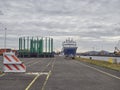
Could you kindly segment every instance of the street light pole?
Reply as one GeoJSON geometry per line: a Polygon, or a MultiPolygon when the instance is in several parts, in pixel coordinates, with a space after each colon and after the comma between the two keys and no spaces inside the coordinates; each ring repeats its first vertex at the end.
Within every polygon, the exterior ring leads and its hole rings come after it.
{"type": "Polygon", "coordinates": [[[4,43],[4,47],[6,53],[6,34],[7,28],[5,28],[5,32],[4,43]]]}

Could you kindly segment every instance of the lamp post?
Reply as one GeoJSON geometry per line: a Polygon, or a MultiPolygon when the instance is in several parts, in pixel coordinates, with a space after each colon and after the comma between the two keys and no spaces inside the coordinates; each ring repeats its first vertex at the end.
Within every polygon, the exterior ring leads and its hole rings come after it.
{"type": "Polygon", "coordinates": [[[5,31],[4,36],[4,52],[6,52],[6,34],[7,28],[1,23],[0,22],[1,26],[5,27],[4,30],[5,31]]]}
{"type": "Polygon", "coordinates": [[[5,28],[5,32],[4,41],[4,47],[6,53],[6,34],[7,28],[5,28]]]}

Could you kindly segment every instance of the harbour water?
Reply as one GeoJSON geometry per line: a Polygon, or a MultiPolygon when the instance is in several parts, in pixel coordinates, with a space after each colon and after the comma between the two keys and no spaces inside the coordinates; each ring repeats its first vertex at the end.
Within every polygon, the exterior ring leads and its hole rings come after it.
{"type": "Polygon", "coordinates": [[[120,63],[120,57],[110,57],[100,56],[81,56],[79,57],[86,58],[90,58],[91,57],[92,59],[99,60],[108,61],[110,58],[118,60],[117,61],[117,63],[120,63]]]}

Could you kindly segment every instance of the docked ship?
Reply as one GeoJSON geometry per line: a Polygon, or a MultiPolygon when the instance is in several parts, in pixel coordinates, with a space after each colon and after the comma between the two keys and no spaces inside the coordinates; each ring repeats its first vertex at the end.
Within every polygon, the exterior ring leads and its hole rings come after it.
{"type": "Polygon", "coordinates": [[[66,39],[62,44],[63,48],[62,49],[64,50],[62,50],[65,56],[68,57],[74,58],[76,54],[77,47],[76,42],[72,39],[68,38],[70,39],[66,39]]]}

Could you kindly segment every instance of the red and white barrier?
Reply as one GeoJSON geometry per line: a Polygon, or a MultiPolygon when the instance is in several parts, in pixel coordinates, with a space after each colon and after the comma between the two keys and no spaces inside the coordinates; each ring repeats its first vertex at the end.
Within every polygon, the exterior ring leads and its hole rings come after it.
{"type": "Polygon", "coordinates": [[[3,60],[4,58],[3,63],[6,64],[14,64],[12,63],[17,64],[21,64],[22,62],[16,57],[14,53],[10,52],[8,53],[4,53],[3,56],[3,60]]]}
{"type": "Polygon", "coordinates": [[[26,68],[24,64],[17,64],[19,65],[15,64],[4,64],[4,72],[26,72],[26,68]]]}
{"type": "Polygon", "coordinates": [[[26,66],[22,63],[24,62],[22,62],[17,58],[13,52],[8,52],[10,53],[4,53],[3,55],[3,59],[4,69],[3,67],[4,70],[2,71],[7,72],[26,72],[26,66]]]}

